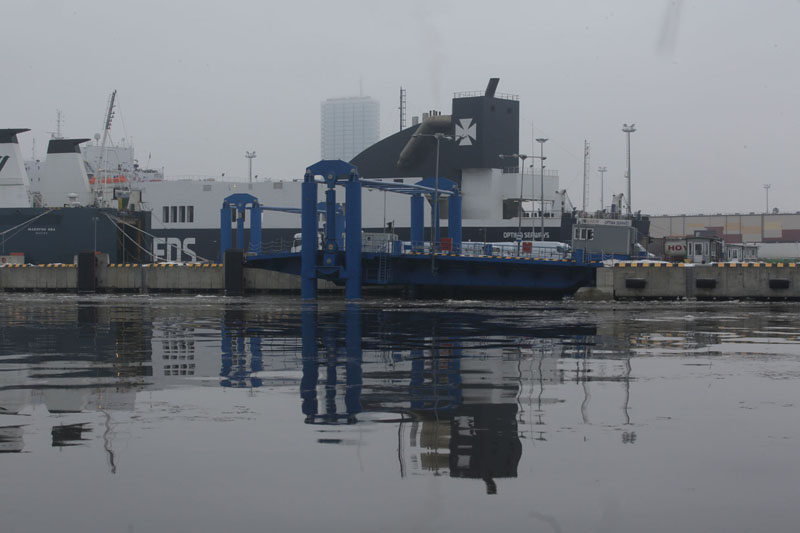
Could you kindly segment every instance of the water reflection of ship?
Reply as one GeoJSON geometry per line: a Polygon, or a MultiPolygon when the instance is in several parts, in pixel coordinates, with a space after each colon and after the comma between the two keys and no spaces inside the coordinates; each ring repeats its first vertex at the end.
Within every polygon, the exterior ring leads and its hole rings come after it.
{"type": "MultiPolygon", "coordinates": [[[[125,310],[124,317],[117,316],[112,308],[78,302],[61,302],[57,305],[44,301],[37,305],[15,306],[15,310],[6,313],[0,331],[6,353],[14,354],[3,359],[3,365],[11,365],[13,369],[0,372],[0,414],[18,415],[27,407],[43,406],[48,413],[61,415],[97,411],[104,414],[104,427],[100,429],[104,447],[112,472],[116,468],[113,448],[114,428],[112,413],[116,411],[133,411],[137,392],[145,386],[150,373],[150,348],[149,329],[136,310],[125,310]]],[[[60,420],[50,430],[53,447],[68,447],[83,444],[92,430],[89,423],[65,423],[60,420]]],[[[0,450],[23,452],[25,425],[0,427],[0,450]]]]}
{"type": "MultiPolygon", "coordinates": [[[[594,381],[622,381],[623,361],[594,359],[588,369],[585,361],[597,330],[596,326],[534,324],[504,319],[500,314],[488,324],[485,310],[449,312],[408,309],[332,308],[328,310],[242,310],[231,304],[217,316],[177,320],[168,313],[143,306],[121,311],[119,307],[77,303],[45,306],[18,316],[6,310],[6,324],[0,327],[7,353],[33,353],[18,359],[5,357],[0,375],[0,411],[13,415],[26,405],[44,404],[51,413],[75,413],[96,410],[107,414],[102,427],[60,427],[84,420],[59,420],[51,432],[53,445],[81,444],[91,430],[103,436],[110,467],[114,469],[114,411],[134,409],[138,391],[159,390],[192,380],[190,386],[293,388],[300,391],[300,411],[309,424],[397,423],[401,475],[434,474],[485,479],[491,492],[496,479],[516,475],[524,438],[547,438],[546,410],[564,401],[562,384],[581,384],[587,393],[580,413],[589,424],[589,385],[594,381]]],[[[10,450],[23,447],[17,419],[2,429],[0,443],[10,450]]]]}

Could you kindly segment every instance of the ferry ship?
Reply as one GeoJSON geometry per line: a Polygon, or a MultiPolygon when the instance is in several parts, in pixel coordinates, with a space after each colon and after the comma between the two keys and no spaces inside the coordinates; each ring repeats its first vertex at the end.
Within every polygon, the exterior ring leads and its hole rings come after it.
{"type": "MultiPolygon", "coordinates": [[[[558,171],[546,169],[542,178],[538,163],[520,173],[518,159],[505,157],[519,153],[519,101],[517,96],[495,93],[498,79],[492,79],[485,91],[455,94],[450,115],[431,112],[420,122],[379,141],[356,156],[352,161],[362,178],[408,183],[436,177],[437,154],[435,134],[440,133],[447,137],[439,141],[438,176],[456,182],[462,194],[463,238],[465,242],[513,242],[518,239],[560,241],[569,240],[569,228],[562,225],[562,218],[572,216],[574,209],[565,190],[559,189],[558,171]]],[[[219,253],[219,213],[224,198],[235,193],[247,193],[257,197],[262,206],[276,208],[262,214],[262,240],[264,248],[289,249],[300,227],[300,216],[284,210],[300,207],[301,184],[305,166],[299,166],[295,179],[240,181],[228,181],[223,177],[198,180],[161,180],[142,183],[141,201],[152,213],[153,255],[161,259],[176,261],[216,260],[219,253]]],[[[364,232],[392,232],[405,241],[409,239],[410,211],[408,197],[365,187],[362,202],[364,232]]],[[[447,236],[447,201],[442,197],[439,213],[442,236],[447,236]]],[[[431,226],[433,200],[427,197],[426,228],[431,226]]],[[[320,183],[319,198],[323,197],[323,187],[320,183]]]]}
{"type": "MultiPolygon", "coordinates": [[[[292,211],[300,207],[302,178],[306,166],[298,165],[298,175],[292,179],[265,179],[234,181],[220,177],[200,179],[165,179],[163,172],[140,168],[131,146],[107,147],[104,139],[111,124],[114,97],[112,93],[102,144],[88,139],[51,139],[46,160],[23,163],[15,135],[28,130],[6,130],[0,146],[15,164],[0,169],[0,231],[5,236],[28,224],[23,233],[3,248],[3,255],[21,248],[38,250],[29,259],[39,262],[67,261],[68,251],[94,249],[108,252],[119,261],[219,261],[220,248],[220,211],[224,198],[235,193],[247,193],[257,197],[261,205],[273,208],[262,213],[262,242],[265,250],[290,250],[300,229],[300,216],[292,211]],[[63,216],[64,206],[85,208],[70,214],[76,224],[51,221],[46,232],[32,231],[33,219],[45,211],[7,211],[12,209],[58,209],[63,216]],[[44,253],[50,245],[41,241],[34,247],[20,237],[49,233],[63,250],[57,257],[44,253]],[[97,214],[89,209],[114,209],[114,213],[97,214]],[[123,214],[131,219],[128,225],[121,223],[123,214]]],[[[527,168],[519,167],[519,97],[495,92],[500,79],[492,78],[484,91],[454,94],[450,115],[431,111],[419,122],[377,142],[352,159],[361,177],[410,184],[437,177],[454,181],[462,195],[462,233],[464,242],[515,242],[521,240],[569,242],[576,212],[565,190],[559,188],[558,172],[549,168],[542,173],[538,160],[527,158],[527,168]]],[[[406,196],[367,187],[363,188],[363,231],[394,233],[402,241],[410,238],[410,206],[406,196]]],[[[438,210],[442,237],[447,237],[447,200],[442,196],[438,210]]],[[[428,195],[425,224],[429,229],[434,218],[433,195],[428,195]]],[[[324,184],[320,184],[319,197],[323,197],[324,184]]]]}

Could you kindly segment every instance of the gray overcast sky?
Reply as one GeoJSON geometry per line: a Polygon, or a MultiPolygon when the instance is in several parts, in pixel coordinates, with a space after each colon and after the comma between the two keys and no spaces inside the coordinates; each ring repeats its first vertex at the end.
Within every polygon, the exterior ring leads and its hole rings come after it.
{"type": "Polygon", "coordinates": [[[498,90],[521,96],[521,150],[530,152],[531,132],[551,138],[545,148],[549,167],[557,170],[575,205],[582,204],[583,140],[591,142],[592,207],[600,206],[598,165],[607,165],[606,196],[624,190],[625,139],[620,125],[635,121],[638,131],[632,135],[633,207],[651,213],[762,211],[765,204],[764,183],[771,183],[770,205],[785,211],[799,210],[800,128],[800,2],[796,0],[699,0],[425,1],[225,1],[3,0],[2,127],[31,127],[20,139],[27,157],[35,136],[40,157],[55,126],[56,108],[63,110],[65,136],[90,137],[100,130],[109,93],[118,88],[120,107],[112,138],[133,137],[140,162],[152,154],[151,166],[164,166],[168,175],[247,175],[246,150],[257,150],[254,174],[294,179],[320,157],[320,102],[328,97],[357,95],[363,79],[363,91],[381,102],[381,136],[398,131],[398,87],[407,87],[409,116],[434,108],[449,114],[452,92],[483,89],[491,76],[502,78],[498,90]]]}

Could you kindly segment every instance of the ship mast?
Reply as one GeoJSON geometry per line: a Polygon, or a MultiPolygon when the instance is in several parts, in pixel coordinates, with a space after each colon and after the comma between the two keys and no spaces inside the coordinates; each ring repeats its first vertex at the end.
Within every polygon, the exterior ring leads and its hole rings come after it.
{"type": "Polygon", "coordinates": [[[98,163],[98,167],[95,174],[95,187],[97,190],[98,180],[101,180],[102,186],[101,188],[103,201],[105,196],[105,181],[102,181],[103,162],[105,155],[105,148],[111,127],[114,114],[114,109],[117,90],[114,90],[111,94],[104,123],[103,132],[98,163]]]}

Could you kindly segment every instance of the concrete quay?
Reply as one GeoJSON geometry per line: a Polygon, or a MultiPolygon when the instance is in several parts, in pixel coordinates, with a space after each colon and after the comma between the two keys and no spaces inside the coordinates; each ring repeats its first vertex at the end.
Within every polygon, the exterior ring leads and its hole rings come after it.
{"type": "MultiPolygon", "coordinates": [[[[226,267],[221,263],[185,264],[110,264],[103,257],[99,257],[95,265],[93,289],[79,286],[79,264],[24,265],[20,264],[0,266],[0,292],[51,292],[146,293],[226,293],[225,274],[226,267]]],[[[298,276],[260,269],[243,268],[242,273],[242,287],[245,293],[280,291],[300,292],[300,280],[298,276]]],[[[320,290],[344,290],[327,282],[320,282],[320,290]]]]}
{"type": "Polygon", "coordinates": [[[719,263],[703,265],[637,262],[625,262],[598,269],[596,276],[596,287],[580,289],[575,297],[580,300],[680,299],[717,300],[745,299],[760,300],[777,300],[800,299],[800,270],[797,263],[719,263]]]}

